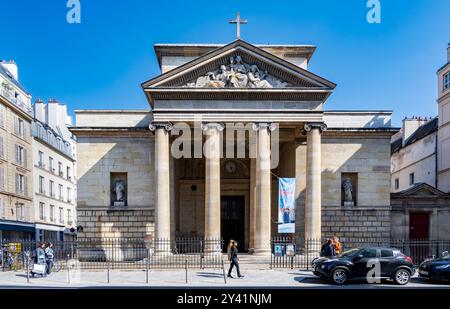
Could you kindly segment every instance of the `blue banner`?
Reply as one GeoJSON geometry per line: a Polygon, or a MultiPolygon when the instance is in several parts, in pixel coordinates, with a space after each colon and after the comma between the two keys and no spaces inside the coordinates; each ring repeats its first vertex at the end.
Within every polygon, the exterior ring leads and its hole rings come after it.
{"type": "Polygon", "coordinates": [[[296,200],[295,190],[296,186],[296,178],[279,178],[279,206],[278,213],[279,211],[278,220],[278,233],[295,233],[295,222],[296,200]]]}

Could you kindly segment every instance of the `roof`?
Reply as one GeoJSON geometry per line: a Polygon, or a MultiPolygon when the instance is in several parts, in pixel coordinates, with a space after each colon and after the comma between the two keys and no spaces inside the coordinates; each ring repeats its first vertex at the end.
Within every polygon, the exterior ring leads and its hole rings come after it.
{"type": "Polygon", "coordinates": [[[438,121],[438,117],[436,117],[419,127],[407,140],[404,145],[402,139],[400,138],[391,143],[391,153],[394,153],[400,150],[400,149],[412,144],[421,139],[437,131],[439,126],[438,121]]]}
{"type": "Polygon", "coordinates": [[[4,76],[7,79],[13,84],[21,90],[27,94],[29,94],[28,93],[18,80],[15,79],[6,67],[4,67],[0,62],[0,74],[4,76]]]}

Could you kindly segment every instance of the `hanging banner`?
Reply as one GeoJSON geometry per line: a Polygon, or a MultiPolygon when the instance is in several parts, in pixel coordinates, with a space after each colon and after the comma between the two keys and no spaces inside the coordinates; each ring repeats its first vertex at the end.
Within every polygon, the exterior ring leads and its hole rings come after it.
{"type": "Polygon", "coordinates": [[[296,182],[296,178],[279,178],[279,205],[278,228],[278,233],[295,233],[295,221],[296,199],[295,192],[296,182]]]}

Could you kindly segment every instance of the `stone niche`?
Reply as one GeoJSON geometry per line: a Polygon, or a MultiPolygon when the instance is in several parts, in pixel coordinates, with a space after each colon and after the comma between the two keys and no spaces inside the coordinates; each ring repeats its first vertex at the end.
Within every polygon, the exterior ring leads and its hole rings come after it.
{"type": "Polygon", "coordinates": [[[128,206],[127,199],[128,193],[127,173],[121,172],[111,172],[110,175],[110,181],[111,203],[111,207],[123,207],[128,206]]]}
{"type": "Polygon", "coordinates": [[[347,207],[352,207],[357,206],[358,188],[358,173],[342,173],[341,176],[341,205],[347,207]]]}

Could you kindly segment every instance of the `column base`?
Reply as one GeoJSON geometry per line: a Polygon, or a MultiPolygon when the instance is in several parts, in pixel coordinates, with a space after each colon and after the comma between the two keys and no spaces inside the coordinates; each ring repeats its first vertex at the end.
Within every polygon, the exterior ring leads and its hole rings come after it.
{"type": "Polygon", "coordinates": [[[252,255],[255,256],[270,256],[271,254],[271,249],[269,248],[265,249],[267,248],[259,248],[261,249],[256,248],[254,250],[253,248],[253,252],[252,255]]]}

